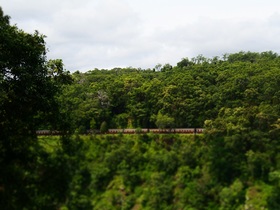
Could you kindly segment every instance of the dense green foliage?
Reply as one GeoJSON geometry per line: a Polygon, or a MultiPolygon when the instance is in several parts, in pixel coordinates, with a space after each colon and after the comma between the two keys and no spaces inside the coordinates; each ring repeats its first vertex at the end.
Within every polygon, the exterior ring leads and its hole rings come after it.
{"type": "Polygon", "coordinates": [[[78,140],[79,146],[67,161],[78,161],[79,167],[69,171],[73,175],[69,181],[64,206],[70,209],[218,209],[280,209],[280,203],[278,199],[280,195],[280,161],[278,152],[280,148],[279,136],[280,132],[280,57],[272,52],[257,53],[242,52],[234,54],[226,55],[222,58],[209,59],[199,56],[191,60],[184,59],[172,68],[168,65],[156,70],[143,70],[130,68],[106,70],[95,70],[84,73],[76,72],[72,74],[74,83],[64,89],[61,99],[65,104],[63,111],[68,114],[73,128],[80,132],[100,127],[103,132],[109,127],[129,128],[134,127],[202,127],[206,129],[203,136],[139,135],[94,136],[85,141],[78,140]]]}
{"type": "Polygon", "coordinates": [[[77,72],[72,74],[74,82],[71,86],[66,87],[62,96],[63,100],[64,113],[72,113],[72,125],[77,129],[83,130],[100,128],[102,122],[107,122],[109,128],[154,128],[160,125],[164,127],[204,127],[205,120],[214,120],[223,114],[232,115],[236,109],[240,109],[254,117],[258,117],[259,125],[251,123],[252,128],[270,129],[270,125],[275,123],[279,116],[279,106],[280,94],[279,90],[280,74],[280,58],[276,53],[270,52],[257,53],[245,52],[226,55],[221,59],[217,57],[210,59],[199,56],[190,60],[186,58],[173,67],[165,65],[160,69],[147,70],[130,68],[106,70],[92,70],[85,73],[77,72]]]}
{"type": "Polygon", "coordinates": [[[201,209],[279,209],[280,205],[279,200],[280,191],[279,180],[279,165],[276,145],[266,145],[269,149],[261,147],[265,145],[265,139],[253,139],[253,134],[243,137],[229,136],[212,139],[207,135],[190,135],[158,134],[119,135],[105,135],[74,137],[66,149],[55,144],[58,140],[47,137],[40,138],[49,155],[48,163],[53,163],[51,170],[56,173],[50,176],[54,179],[47,184],[53,186],[52,193],[45,201],[50,207],[57,203],[58,198],[63,195],[63,201],[60,205],[61,209],[201,209]],[[251,145],[244,149],[240,145],[249,144],[249,137],[251,145]],[[58,182],[59,189],[53,182],[58,182]],[[65,188],[60,191],[60,186],[65,188]]]}
{"type": "Polygon", "coordinates": [[[39,171],[39,166],[42,160],[44,153],[41,149],[38,143],[35,131],[41,126],[50,128],[63,130],[64,121],[61,121],[63,115],[60,115],[58,95],[63,85],[71,81],[71,77],[62,68],[63,65],[61,60],[53,60],[47,61],[45,44],[43,35],[40,35],[37,31],[33,34],[26,33],[15,26],[11,26],[9,22],[9,17],[5,15],[0,6],[0,172],[0,203],[1,209],[12,209],[35,208],[37,199],[33,198],[38,193],[40,188],[37,182],[40,178],[39,171]]]}
{"type": "Polygon", "coordinates": [[[280,157],[278,153],[280,146],[280,56],[272,52],[255,53],[251,52],[242,52],[209,59],[200,55],[193,59],[184,58],[173,67],[169,64],[159,65],[152,69],[118,68],[107,70],[93,70],[83,73],[78,71],[70,75],[64,71],[62,60],[47,60],[44,37],[37,32],[28,34],[9,24],[9,17],[4,15],[0,8],[0,192],[0,206],[4,209],[186,209],[280,209],[280,157]],[[103,134],[110,128],[155,128],[164,128],[179,127],[205,127],[204,135],[121,135],[102,135],[82,137],[78,135],[84,133],[89,129],[100,129],[103,134]],[[35,134],[36,129],[53,129],[65,131],[63,136],[38,138],[35,134]]]}

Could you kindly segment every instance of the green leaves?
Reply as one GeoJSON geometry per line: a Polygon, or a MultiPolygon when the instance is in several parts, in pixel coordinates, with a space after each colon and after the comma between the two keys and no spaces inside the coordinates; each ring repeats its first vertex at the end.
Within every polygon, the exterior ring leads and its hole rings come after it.
{"type": "Polygon", "coordinates": [[[156,118],[156,120],[155,124],[156,124],[158,128],[162,129],[167,128],[172,128],[174,125],[174,118],[170,117],[166,115],[164,115],[160,112],[159,112],[156,118]]]}

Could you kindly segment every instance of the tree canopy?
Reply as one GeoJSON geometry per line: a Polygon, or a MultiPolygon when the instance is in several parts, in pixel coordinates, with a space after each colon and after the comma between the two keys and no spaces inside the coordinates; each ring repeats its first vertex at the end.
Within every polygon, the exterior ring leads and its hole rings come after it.
{"type": "Polygon", "coordinates": [[[1,170],[0,179],[0,184],[1,206],[5,209],[16,209],[16,205],[23,205],[31,200],[31,191],[26,188],[33,188],[29,182],[34,179],[32,170],[36,171],[38,155],[35,151],[39,148],[36,135],[36,130],[43,124],[54,128],[59,125],[59,106],[57,96],[62,85],[69,77],[67,72],[61,70],[63,63],[58,61],[60,71],[55,71],[55,75],[49,73],[53,66],[48,66],[53,61],[47,61],[46,57],[45,36],[36,31],[32,34],[27,33],[19,29],[15,26],[10,25],[9,16],[5,15],[0,7],[0,107],[0,166],[1,170]]]}
{"type": "Polygon", "coordinates": [[[65,104],[65,112],[72,113],[72,125],[76,128],[82,126],[86,128],[85,130],[90,129],[90,123],[93,118],[98,129],[102,122],[106,121],[109,128],[152,128],[157,127],[155,116],[159,113],[174,119],[174,127],[204,127],[204,120],[212,120],[217,117],[221,109],[226,108],[231,108],[261,106],[269,106],[272,110],[277,110],[278,94],[279,57],[276,53],[270,52],[255,53],[249,52],[241,52],[233,54],[227,54],[221,58],[215,57],[211,59],[200,56],[191,59],[185,58],[175,66],[166,65],[165,70],[155,71],[149,69],[119,68],[108,70],[96,69],[83,73],[75,71],[72,75],[74,82],[71,86],[67,86],[64,90],[62,97],[65,104]]]}

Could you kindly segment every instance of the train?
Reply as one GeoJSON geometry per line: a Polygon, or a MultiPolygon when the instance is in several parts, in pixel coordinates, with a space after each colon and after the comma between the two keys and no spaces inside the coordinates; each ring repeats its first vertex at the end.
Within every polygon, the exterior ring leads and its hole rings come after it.
{"type": "Polygon", "coordinates": [[[154,129],[156,128],[151,129],[145,128],[141,128],[143,129],[108,129],[107,133],[110,134],[115,134],[119,133],[128,134],[147,133],[172,133],[189,134],[199,134],[203,133],[204,129],[202,128],[182,128],[164,129],[154,129]]]}
{"type": "MultiPolygon", "coordinates": [[[[167,134],[173,133],[184,134],[201,134],[205,131],[204,130],[203,128],[177,128],[165,129],[161,129],[151,128],[153,129],[145,128],[138,128],[136,129],[108,129],[105,133],[101,133],[100,130],[87,130],[86,134],[131,134],[141,134],[148,133],[167,134]]],[[[37,130],[36,133],[38,135],[60,135],[63,133],[59,131],[43,130],[37,130]]]]}
{"type": "Polygon", "coordinates": [[[62,135],[63,133],[63,132],[55,130],[37,130],[36,133],[37,136],[42,136],[57,135],[62,135]]]}

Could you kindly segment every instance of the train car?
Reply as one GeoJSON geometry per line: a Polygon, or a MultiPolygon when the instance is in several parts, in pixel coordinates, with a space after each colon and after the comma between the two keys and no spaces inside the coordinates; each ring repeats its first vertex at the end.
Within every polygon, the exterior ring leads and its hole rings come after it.
{"type": "Polygon", "coordinates": [[[44,135],[50,135],[50,130],[38,130],[35,132],[37,133],[35,134],[40,136],[41,134],[41,136],[44,135]]]}
{"type": "Polygon", "coordinates": [[[149,129],[149,132],[154,133],[175,133],[175,129],[149,129]]]}
{"type": "Polygon", "coordinates": [[[136,133],[136,129],[123,129],[123,133],[126,134],[132,134],[136,133]]]}
{"type": "Polygon", "coordinates": [[[56,135],[60,135],[62,132],[61,131],[51,130],[37,130],[36,133],[36,135],[41,136],[56,135]]]}
{"type": "Polygon", "coordinates": [[[202,128],[196,128],[196,133],[199,134],[203,133],[204,131],[204,129],[202,128]]]}
{"type": "Polygon", "coordinates": [[[176,133],[187,134],[192,134],[196,131],[195,130],[194,128],[176,128],[175,131],[176,133]]]}
{"type": "Polygon", "coordinates": [[[149,129],[149,132],[154,133],[159,133],[159,129],[149,129]]]}
{"type": "Polygon", "coordinates": [[[125,129],[108,129],[108,132],[106,133],[113,134],[123,133],[123,130],[125,129]]]}
{"type": "Polygon", "coordinates": [[[138,131],[138,128],[136,132],[141,133],[148,133],[149,131],[149,129],[145,128],[139,130],[138,131]]]}

